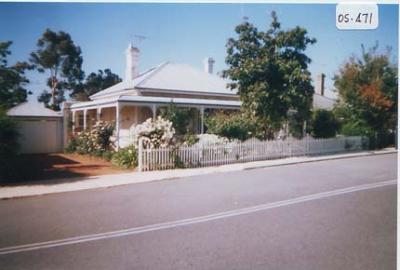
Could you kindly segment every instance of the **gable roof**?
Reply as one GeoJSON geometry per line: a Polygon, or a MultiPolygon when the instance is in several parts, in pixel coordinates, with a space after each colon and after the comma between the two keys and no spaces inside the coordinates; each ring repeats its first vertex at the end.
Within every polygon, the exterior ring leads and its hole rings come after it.
{"type": "Polygon", "coordinates": [[[119,83],[95,94],[89,97],[92,99],[96,99],[113,94],[123,93],[127,90],[139,89],[145,91],[147,90],[145,89],[154,90],[177,91],[213,94],[236,95],[236,91],[231,91],[227,86],[228,81],[216,75],[210,74],[196,69],[188,65],[165,62],[158,66],[150,69],[136,77],[134,80],[126,80],[119,83]]]}
{"type": "Polygon", "coordinates": [[[37,102],[24,102],[14,107],[7,111],[7,115],[12,116],[18,116],[49,117],[62,117],[62,112],[56,112],[50,109],[46,108],[45,108],[44,104],[37,102]]]}

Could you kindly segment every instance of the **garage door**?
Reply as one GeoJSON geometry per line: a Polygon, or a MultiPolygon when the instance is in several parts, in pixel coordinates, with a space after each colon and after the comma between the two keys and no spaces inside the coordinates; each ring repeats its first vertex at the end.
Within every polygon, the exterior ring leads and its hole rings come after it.
{"type": "Polygon", "coordinates": [[[39,119],[30,119],[18,120],[20,136],[19,140],[21,148],[21,153],[48,153],[61,152],[63,149],[63,145],[62,118],[43,118],[39,119]]]}

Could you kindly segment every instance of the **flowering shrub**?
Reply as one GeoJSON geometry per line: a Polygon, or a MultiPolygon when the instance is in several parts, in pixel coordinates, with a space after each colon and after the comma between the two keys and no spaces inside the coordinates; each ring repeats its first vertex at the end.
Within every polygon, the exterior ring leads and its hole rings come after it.
{"type": "Polygon", "coordinates": [[[224,145],[229,143],[231,141],[227,138],[223,137],[213,134],[201,134],[197,135],[197,137],[198,141],[193,145],[197,145],[200,146],[214,144],[218,145],[221,144],[221,145],[224,144],[224,145]]]}
{"type": "Polygon", "coordinates": [[[137,166],[137,152],[135,146],[132,145],[125,148],[120,149],[119,151],[113,154],[111,161],[114,165],[128,169],[128,168],[132,168],[137,166]]]}
{"type": "Polygon", "coordinates": [[[113,145],[110,138],[112,136],[114,129],[114,125],[115,124],[103,121],[100,121],[95,124],[91,130],[85,130],[78,133],[76,137],[72,138],[66,150],[70,152],[77,152],[81,154],[98,154],[107,151],[111,149],[113,145]]]}
{"type": "Polygon", "coordinates": [[[168,146],[172,143],[175,132],[174,128],[172,126],[172,122],[166,120],[159,116],[156,120],[150,118],[141,124],[134,126],[130,129],[130,133],[133,140],[133,144],[137,147],[139,143],[139,139],[143,139],[143,146],[146,148],[155,148],[168,146]]]}

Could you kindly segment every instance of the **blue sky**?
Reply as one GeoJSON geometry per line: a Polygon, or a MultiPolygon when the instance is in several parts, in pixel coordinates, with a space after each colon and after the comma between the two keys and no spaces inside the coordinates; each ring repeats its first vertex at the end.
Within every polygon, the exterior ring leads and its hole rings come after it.
{"type": "MultiPolygon", "coordinates": [[[[379,27],[375,30],[343,31],[335,27],[335,4],[329,4],[168,4],[112,3],[0,3],[0,41],[10,40],[14,41],[10,63],[20,60],[27,60],[30,52],[35,49],[37,40],[46,28],[65,31],[70,33],[75,43],[81,47],[84,60],[83,68],[87,74],[98,69],[110,68],[114,72],[124,77],[125,58],[124,51],[135,35],[142,35],[148,37],[137,45],[141,48],[140,65],[141,72],[166,60],[180,63],[186,63],[202,69],[202,59],[211,55],[216,61],[214,70],[219,71],[225,68],[225,45],[228,38],[235,36],[234,27],[241,22],[244,15],[261,30],[265,30],[270,24],[270,12],[275,9],[283,29],[291,28],[298,25],[306,28],[310,36],[317,38],[317,43],[307,49],[307,53],[312,60],[310,67],[313,77],[322,72],[327,75],[327,87],[332,88],[333,84],[331,79],[342,63],[351,55],[360,53],[362,43],[371,48],[378,40],[382,51],[388,46],[392,47],[393,60],[397,63],[398,43],[398,5],[379,5],[379,27]]],[[[36,72],[29,72],[31,83],[28,87],[36,95],[45,88],[45,78],[36,72]]],[[[328,91],[327,95],[334,95],[328,91]]]]}

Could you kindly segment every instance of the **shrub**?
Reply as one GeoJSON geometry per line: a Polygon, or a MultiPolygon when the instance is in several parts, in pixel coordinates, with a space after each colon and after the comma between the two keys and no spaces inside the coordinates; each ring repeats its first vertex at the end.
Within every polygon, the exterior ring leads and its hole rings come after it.
{"type": "Polygon", "coordinates": [[[71,137],[69,140],[67,145],[64,150],[65,153],[73,153],[77,151],[78,142],[76,137],[71,137]]]}
{"type": "Polygon", "coordinates": [[[112,156],[111,161],[114,165],[128,169],[128,168],[132,168],[137,166],[137,152],[135,146],[132,145],[121,149],[117,152],[115,152],[112,156]]]}
{"type": "Polygon", "coordinates": [[[336,136],[337,133],[340,127],[339,123],[334,114],[330,111],[321,109],[314,110],[312,122],[311,124],[312,126],[311,128],[312,136],[316,138],[328,138],[336,136]]]}
{"type": "Polygon", "coordinates": [[[12,177],[15,172],[15,165],[18,161],[16,157],[19,149],[18,136],[19,136],[17,124],[13,119],[7,116],[5,110],[0,109],[0,180],[5,178],[12,177]]]}
{"type": "Polygon", "coordinates": [[[190,146],[195,144],[199,141],[199,137],[197,135],[193,134],[188,134],[184,136],[184,144],[190,146]]]}
{"type": "Polygon", "coordinates": [[[114,152],[110,151],[104,151],[102,154],[102,158],[108,161],[112,161],[111,160],[113,156],[114,152]]]}
{"type": "Polygon", "coordinates": [[[231,139],[238,139],[243,141],[253,136],[255,132],[256,128],[255,124],[250,120],[243,114],[239,112],[231,113],[218,112],[205,118],[205,124],[207,128],[207,132],[231,139]]]}
{"type": "Polygon", "coordinates": [[[172,126],[172,122],[164,119],[160,116],[155,120],[150,118],[141,124],[132,127],[130,131],[131,135],[133,139],[133,146],[138,147],[139,140],[142,139],[143,141],[143,146],[146,148],[153,148],[164,147],[169,145],[173,142],[173,138],[176,130],[172,126]]]}
{"type": "Polygon", "coordinates": [[[342,135],[349,136],[366,136],[368,137],[374,134],[373,130],[364,123],[361,121],[350,121],[352,122],[347,122],[343,124],[340,131],[342,135]]]}
{"type": "Polygon", "coordinates": [[[173,103],[172,103],[167,107],[160,108],[160,117],[171,122],[172,122],[173,129],[174,128],[177,135],[183,135],[189,132],[189,126],[191,117],[192,118],[193,114],[192,109],[184,108],[179,108],[173,103]]]}
{"type": "Polygon", "coordinates": [[[102,152],[111,150],[113,147],[110,137],[112,136],[114,129],[114,124],[108,122],[100,121],[95,124],[91,130],[85,130],[79,133],[78,133],[76,137],[71,139],[70,143],[67,147],[67,150],[73,151],[82,154],[91,154],[101,156],[102,152]]]}
{"type": "Polygon", "coordinates": [[[0,158],[4,158],[4,157],[17,154],[17,153],[19,149],[18,138],[19,136],[17,124],[14,119],[11,118],[6,115],[6,111],[2,109],[0,109],[0,158]]]}
{"type": "Polygon", "coordinates": [[[198,141],[194,144],[199,145],[205,145],[214,144],[219,145],[217,144],[225,145],[229,143],[229,139],[225,137],[223,137],[213,134],[199,134],[198,136],[197,134],[198,141]]]}

